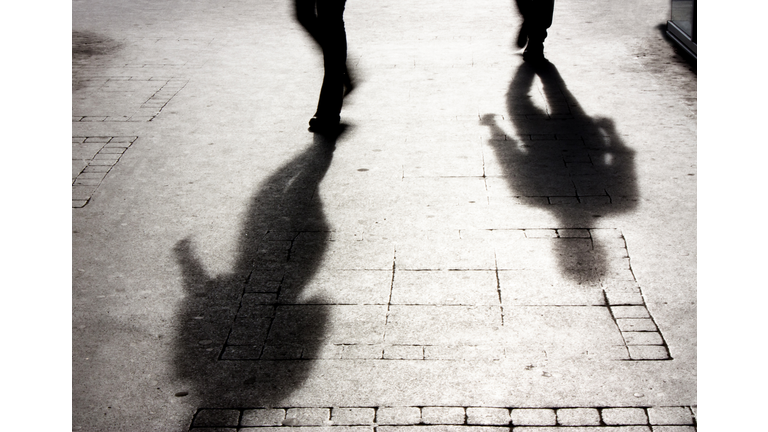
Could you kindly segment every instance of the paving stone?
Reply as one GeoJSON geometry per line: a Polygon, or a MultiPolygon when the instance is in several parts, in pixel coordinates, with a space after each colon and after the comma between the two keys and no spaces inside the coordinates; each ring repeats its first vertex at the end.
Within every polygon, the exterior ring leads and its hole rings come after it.
{"type": "Polygon", "coordinates": [[[696,428],[693,426],[652,426],[652,431],[655,432],[696,432],[696,428]]]}
{"type": "Polygon", "coordinates": [[[72,186],[72,200],[85,200],[89,199],[96,190],[97,186],[72,186]]]}
{"type": "Polygon", "coordinates": [[[422,407],[422,422],[425,424],[438,424],[442,425],[461,424],[465,424],[465,409],[462,407],[422,407]]]}
{"type": "Polygon", "coordinates": [[[293,360],[302,358],[304,351],[304,345],[265,345],[262,350],[261,359],[266,360],[293,360]]]}
{"type": "Polygon", "coordinates": [[[556,305],[565,306],[587,305],[600,306],[605,305],[605,297],[602,290],[598,284],[586,282],[582,283],[555,276],[543,275],[539,270],[499,270],[498,276],[502,302],[503,305],[526,306],[552,306],[556,305]]]}
{"type": "Polygon", "coordinates": [[[605,294],[609,304],[612,306],[621,305],[644,305],[645,303],[643,298],[640,293],[613,292],[606,291],[605,294]]]}
{"type": "Polygon", "coordinates": [[[598,411],[593,408],[562,408],[556,410],[557,420],[558,424],[566,426],[593,426],[600,425],[600,416],[598,411]]]}
{"type": "Polygon", "coordinates": [[[240,410],[212,409],[201,409],[196,415],[193,422],[193,427],[208,427],[215,426],[217,427],[238,426],[240,415],[240,410]]]}
{"type": "Polygon", "coordinates": [[[623,332],[622,334],[628,346],[629,345],[663,345],[663,339],[660,333],[656,332],[623,332]]]}
{"type": "Polygon", "coordinates": [[[376,417],[376,423],[380,425],[413,425],[421,423],[421,410],[417,407],[381,407],[377,410],[376,417]]]}
{"type": "Polygon", "coordinates": [[[283,425],[290,426],[316,426],[327,425],[327,423],[330,419],[330,408],[287,408],[285,419],[283,421],[283,425]]]}
{"type": "Polygon", "coordinates": [[[524,233],[525,233],[526,238],[558,238],[557,230],[551,229],[525,229],[524,233]]]}
{"type": "Polygon", "coordinates": [[[373,424],[375,416],[375,409],[371,408],[333,408],[331,412],[331,421],[336,425],[364,425],[373,424]]]}
{"type": "Polygon", "coordinates": [[[470,425],[507,425],[511,422],[510,410],[506,408],[493,408],[471,407],[466,408],[467,424],[470,425]]]}
{"type": "Polygon", "coordinates": [[[603,422],[608,425],[643,425],[648,424],[648,419],[644,409],[640,408],[605,408],[601,411],[603,422]]]}
{"type": "Polygon", "coordinates": [[[428,360],[464,360],[487,361],[499,360],[505,358],[504,348],[499,346],[474,346],[470,345],[458,346],[429,345],[424,347],[424,358],[428,360]]]}
{"type": "Polygon", "coordinates": [[[383,356],[383,347],[380,345],[344,345],[341,354],[341,359],[381,359],[383,356]]]}
{"type": "Polygon", "coordinates": [[[391,304],[404,304],[413,305],[417,304],[432,305],[440,304],[461,305],[499,305],[499,296],[495,271],[397,271],[392,283],[391,296],[391,304]]]}
{"type": "Polygon", "coordinates": [[[499,307],[489,306],[425,306],[391,305],[385,342],[390,344],[437,345],[483,345],[492,344],[496,339],[495,333],[501,326],[501,311],[499,307]]]}
{"type": "Polygon", "coordinates": [[[419,360],[424,359],[424,347],[416,345],[389,345],[384,348],[383,359],[405,360],[419,360]]]}
{"type": "Polygon", "coordinates": [[[272,345],[281,344],[291,341],[317,341],[321,340],[328,344],[373,344],[381,342],[386,320],[386,305],[288,305],[278,306],[267,343],[272,345]]]}
{"type": "Polygon", "coordinates": [[[612,313],[615,318],[650,318],[648,311],[644,306],[612,306],[611,309],[612,313]]]}
{"type": "Polygon", "coordinates": [[[658,330],[653,320],[649,319],[640,319],[628,318],[626,319],[617,319],[616,322],[619,327],[620,331],[648,331],[652,332],[658,330]]]}
{"type": "Polygon", "coordinates": [[[551,409],[523,408],[511,410],[511,417],[512,425],[531,426],[548,426],[556,424],[557,419],[555,410],[551,409]]]}
{"type": "Polygon", "coordinates": [[[112,136],[109,142],[112,143],[132,143],[139,137],[133,136],[112,136]]]}
{"type": "Polygon", "coordinates": [[[611,358],[618,352],[626,352],[623,339],[617,330],[614,321],[605,307],[585,306],[560,306],[556,307],[538,306],[510,306],[504,308],[505,316],[503,331],[505,345],[523,347],[527,349],[537,347],[546,348],[548,355],[576,355],[587,352],[611,358]]]}
{"type": "Polygon", "coordinates": [[[494,252],[487,242],[483,241],[462,240],[449,242],[432,242],[428,244],[408,242],[397,245],[397,268],[404,270],[495,270],[495,261],[494,252]]]}
{"type": "Polygon", "coordinates": [[[98,152],[97,156],[113,155],[114,157],[118,157],[124,153],[126,149],[125,147],[102,147],[98,152]]]}
{"type": "Polygon", "coordinates": [[[614,203],[610,196],[581,196],[580,194],[579,200],[581,204],[590,206],[597,205],[609,205],[614,203]]]}
{"type": "Polygon", "coordinates": [[[113,137],[109,136],[90,136],[85,139],[84,142],[89,143],[106,143],[110,141],[113,137]]]}
{"type": "Polygon", "coordinates": [[[243,426],[280,426],[286,415],[286,411],[283,409],[276,409],[264,408],[262,409],[254,409],[244,410],[243,413],[240,425],[243,426]]]}
{"type": "Polygon", "coordinates": [[[227,344],[234,345],[263,345],[267,338],[268,333],[272,324],[272,318],[271,316],[273,308],[270,306],[262,306],[263,315],[257,315],[253,308],[247,311],[240,310],[238,316],[233,325],[229,336],[227,340],[227,344]]]}
{"type": "MultiPolygon", "coordinates": [[[[385,242],[350,241],[346,242],[334,241],[329,243],[323,257],[323,261],[321,267],[329,269],[346,270],[392,270],[394,255],[394,247],[391,243],[385,242]]],[[[313,261],[315,257],[314,249],[304,247],[305,240],[300,236],[294,244],[296,253],[291,257],[293,261],[300,263],[307,260],[313,261]]]]}
{"type": "Polygon", "coordinates": [[[693,425],[693,420],[692,413],[690,409],[686,407],[653,407],[648,409],[649,420],[651,425],[693,425]]]}
{"type": "Polygon", "coordinates": [[[74,181],[73,185],[78,186],[96,186],[100,185],[102,180],[98,179],[86,178],[78,178],[74,181]]]}
{"type": "Polygon", "coordinates": [[[667,348],[663,346],[628,346],[630,358],[634,360],[666,360],[670,358],[667,348]]]}
{"type": "MultiPolygon", "coordinates": [[[[260,358],[263,350],[262,346],[226,346],[222,354],[222,360],[256,360],[260,358]]],[[[269,349],[275,349],[273,347],[269,349]]]]}
{"type": "Polygon", "coordinates": [[[477,426],[451,425],[419,425],[417,426],[378,426],[376,429],[377,432],[509,432],[509,428],[505,427],[477,426]]]}
{"type": "Polygon", "coordinates": [[[88,165],[91,166],[111,166],[115,164],[117,160],[113,158],[107,159],[97,159],[95,158],[90,161],[88,165]]]}
{"type": "Polygon", "coordinates": [[[591,238],[590,233],[588,229],[558,229],[557,232],[558,236],[562,238],[591,238]]]}
{"type": "Polygon", "coordinates": [[[217,427],[211,428],[206,427],[198,428],[195,427],[189,430],[196,432],[235,432],[239,430],[236,428],[228,428],[224,427],[220,428],[217,427]]]}
{"type": "Polygon", "coordinates": [[[112,167],[112,165],[93,165],[89,164],[88,166],[84,168],[82,172],[85,173],[104,173],[109,172],[112,167]]]}
{"type": "Polygon", "coordinates": [[[554,427],[530,427],[526,426],[524,427],[514,427],[511,432],[591,432],[652,432],[651,427],[649,426],[589,426],[581,427],[577,426],[571,427],[562,427],[558,426],[554,427]]]}
{"type": "Polygon", "coordinates": [[[548,198],[550,205],[578,205],[580,202],[578,197],[572,196],[549,196],[548,198]]]}
{"type": "Polygon", "coordinates": [[[106,173],[84,172],[79,174],[77,177],[79,179],[96,179],[101,180],[106,177],[106,173]]]}
{"type": "Polygon", "coordinates": [[[268,426],[266,427],[250,427],[237,429],[238,432],[374,432],[374,428],[371,426],[282,426],[278,427],[268,426]]]}
{"type": "Polygon", "coordinates": [[[321,269],[307,280],[296,274],[287,273],[283,282],[280,297],[280,303],[316,303],[355,304],[359,305],[372,304],[387,304],[390,295],[392,284],[392,270],[347,270],[321,269]]]}

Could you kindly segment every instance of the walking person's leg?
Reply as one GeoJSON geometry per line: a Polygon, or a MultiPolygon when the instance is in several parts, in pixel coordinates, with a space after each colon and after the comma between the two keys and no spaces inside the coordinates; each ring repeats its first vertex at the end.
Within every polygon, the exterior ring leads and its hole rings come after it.
{"type": "Polygon", "coordinates": [[[310,122],[310,130],[321,132],[331,132],[338,129],[347,73],[346,66],[347,48],[346,33],[344,25],[343,16],[346,0],[317,0],[317,21],[318,41],[323,49],[324,67],[324,77],[317,108],[315,115],[310,122]]]}
{"type": "Polygon", "coordinates": [[[543,51],[543,43],[547,36],[547,29],[552,25],[554,6],[554,0],[515,0],[524,20],[517,43],[521,47],[525,46],[524,58],[527,60],[540,60],[544,58],[543,51]]]}

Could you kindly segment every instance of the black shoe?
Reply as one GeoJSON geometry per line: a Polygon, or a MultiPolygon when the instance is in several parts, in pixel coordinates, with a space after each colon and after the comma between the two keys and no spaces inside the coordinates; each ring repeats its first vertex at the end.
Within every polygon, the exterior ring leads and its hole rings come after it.
{"type": "Polygon", "coordinates": [[[526,45],[528,41],[528,37],[527,32],[524,25],[521,25],[517,39],[516,43],[519,48],[524,48],[526,45]]]}
{"type": "Polygon", "coordinates": [[[314,117],[309,121],[309,131],[315,133],[328,136],[337,136],[341,133],[342,129],[339,119],[337,118],[333,120],[327,120],[322,118],[314,117]]]}
{"type": "Polygon", "coordinates": [[[344,74],[344,79],[343,83],[344,91],[344,98],[348,95],[354,90],[355,86],[352,81],[352,79],[348,71],[348,69],[344,74]]]}
{"type": "Polygon", "coordinates": [[[523,60],[530,62],[540,62],[545,60],[543,52],[543,44],[539,43],[540,44],[534,44],[528,43],[528,46],[525,50],[523,54],[523,60]]]}

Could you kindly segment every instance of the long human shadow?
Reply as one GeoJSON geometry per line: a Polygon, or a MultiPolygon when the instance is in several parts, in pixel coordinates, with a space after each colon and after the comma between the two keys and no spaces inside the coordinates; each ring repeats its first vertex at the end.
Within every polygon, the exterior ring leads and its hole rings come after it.
{"type": "Polygon", "coordinates": [[[330,166],[337,139],[316,134],[313,143],[303,152],[279,168],[262,185],[252,198],[240,233],[236,261],[230,273],[210,276],[195,252],[191,239],[180,240],[173,249],[182,274],[185,293],[176,315],[179,328],[174,344],[174,370],[177,381],[183,389],[177,396],[186,396],[200,408],[230,408],[240,406],[275,406],[300,387],[310,372],[325,334],[329,314],[319,299],[304,299],[316,305],[310,308],[297,308],[296,296],[317,271],[324,255],[330,231],[318,194],[319,184],[330,166]],[[300,318],[286,328],[276,323],[276,317],[286,313],[281,308],[288,309],[288,320],[300,313],[300,318]],[[290,280],[291,294],[288,307],[282,303],[281,293],[290,280]]]}
{"type": "MultiPolygon", "coordinates": [[[[481,119],[481,124],[489,126],[492,138],[490,142],[512,194],[523,199],[525,203],[542,208],[554,215],[558,222],[556,228],[591,228],[599,224],[596,219],[630,211],[636,206],[638,195],[634,162],[634,151],[626,146],[610,118],[588,116],[568,88],[555,65],[546,60],[535,63],[523,62],[514,73],[506,97],[508,118],[515,130],[515,136],[509,136],[501,126],[500,115],[486,114],[481,119]],[[530,93],[542,92],[547,108],[536,106],[530,93]],[[541,82],[540,90],[536,85],[536,76],[541,82]]],[[[593,238],[591,249],[569,249],[566,242],[557,242],[560,248],[555,250],[563,274],[579,281],[600,279],[610,271],[609,261],[613,259],[606,253],[600,239],[593,238]]]]}

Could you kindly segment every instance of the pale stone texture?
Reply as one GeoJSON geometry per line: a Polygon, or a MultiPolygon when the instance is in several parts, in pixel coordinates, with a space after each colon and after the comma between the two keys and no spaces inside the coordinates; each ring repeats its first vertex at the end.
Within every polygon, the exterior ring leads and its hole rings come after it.
{"type": "Polygon", "coordinates": [[[512,425],[531,426],[547,426],[556,424],[557,419],[555,410],[551,409],[511,409],[511,415],[512,425]]]}
{"type": "Polygon", "coordinates": [[[466,409],[467,423],[469,425],[506,425],[510,423],[511,419],[510,414],[510,410],[505,408],[491,408],[469,407],[466,409]]]}
{"type": "Polygon", "coordinates": [[[443,425],[458,424],[464,424],[465,420],[465,412],[464,408],[458,407],[422,407],[422,422],[425,424],[439,424],[443,425]]]}
{"type": "Polygon", "coordinates": [[[377,410],[376,417],[376,423],[380,425],[402,425],[419,424],[421,421],[421,410],[417,407],[382,407],[377,410]]]}
{"type": "Polygon", "coordinates": [[[600,416],[598,411],[593,408],[565,408],[559,409],[556,412],[558,424],[566,426],[596,426],[600,424],[600,416]]]}
{"type": "Polygon", "coordinates": [[[693,424],[693,417],[689,408],[683,407],[653,407],[648,409],[648,414],[651,425],[688,425],[693,424]]]}
{"type": "Polygon", "coordinates": [[[603,422],[608,425],[641,425],[648,424],[648,419],[645,411],[641,408],[606,408],[601,411],[603,422]]]}
{"type": "Polygon", "coordinates": [[[286,415],[286,411],[283,409],[268,409],[252,409],[244,411],[241,422],[241,426],[280,426],[286,415]]]}
{"type": "Polygon", "coordinates": [[[333,408],[331,412],[331,421],[336,425],[367,425],[373,423],[375,415],[375,410],[372,408],[333,408]]]}

